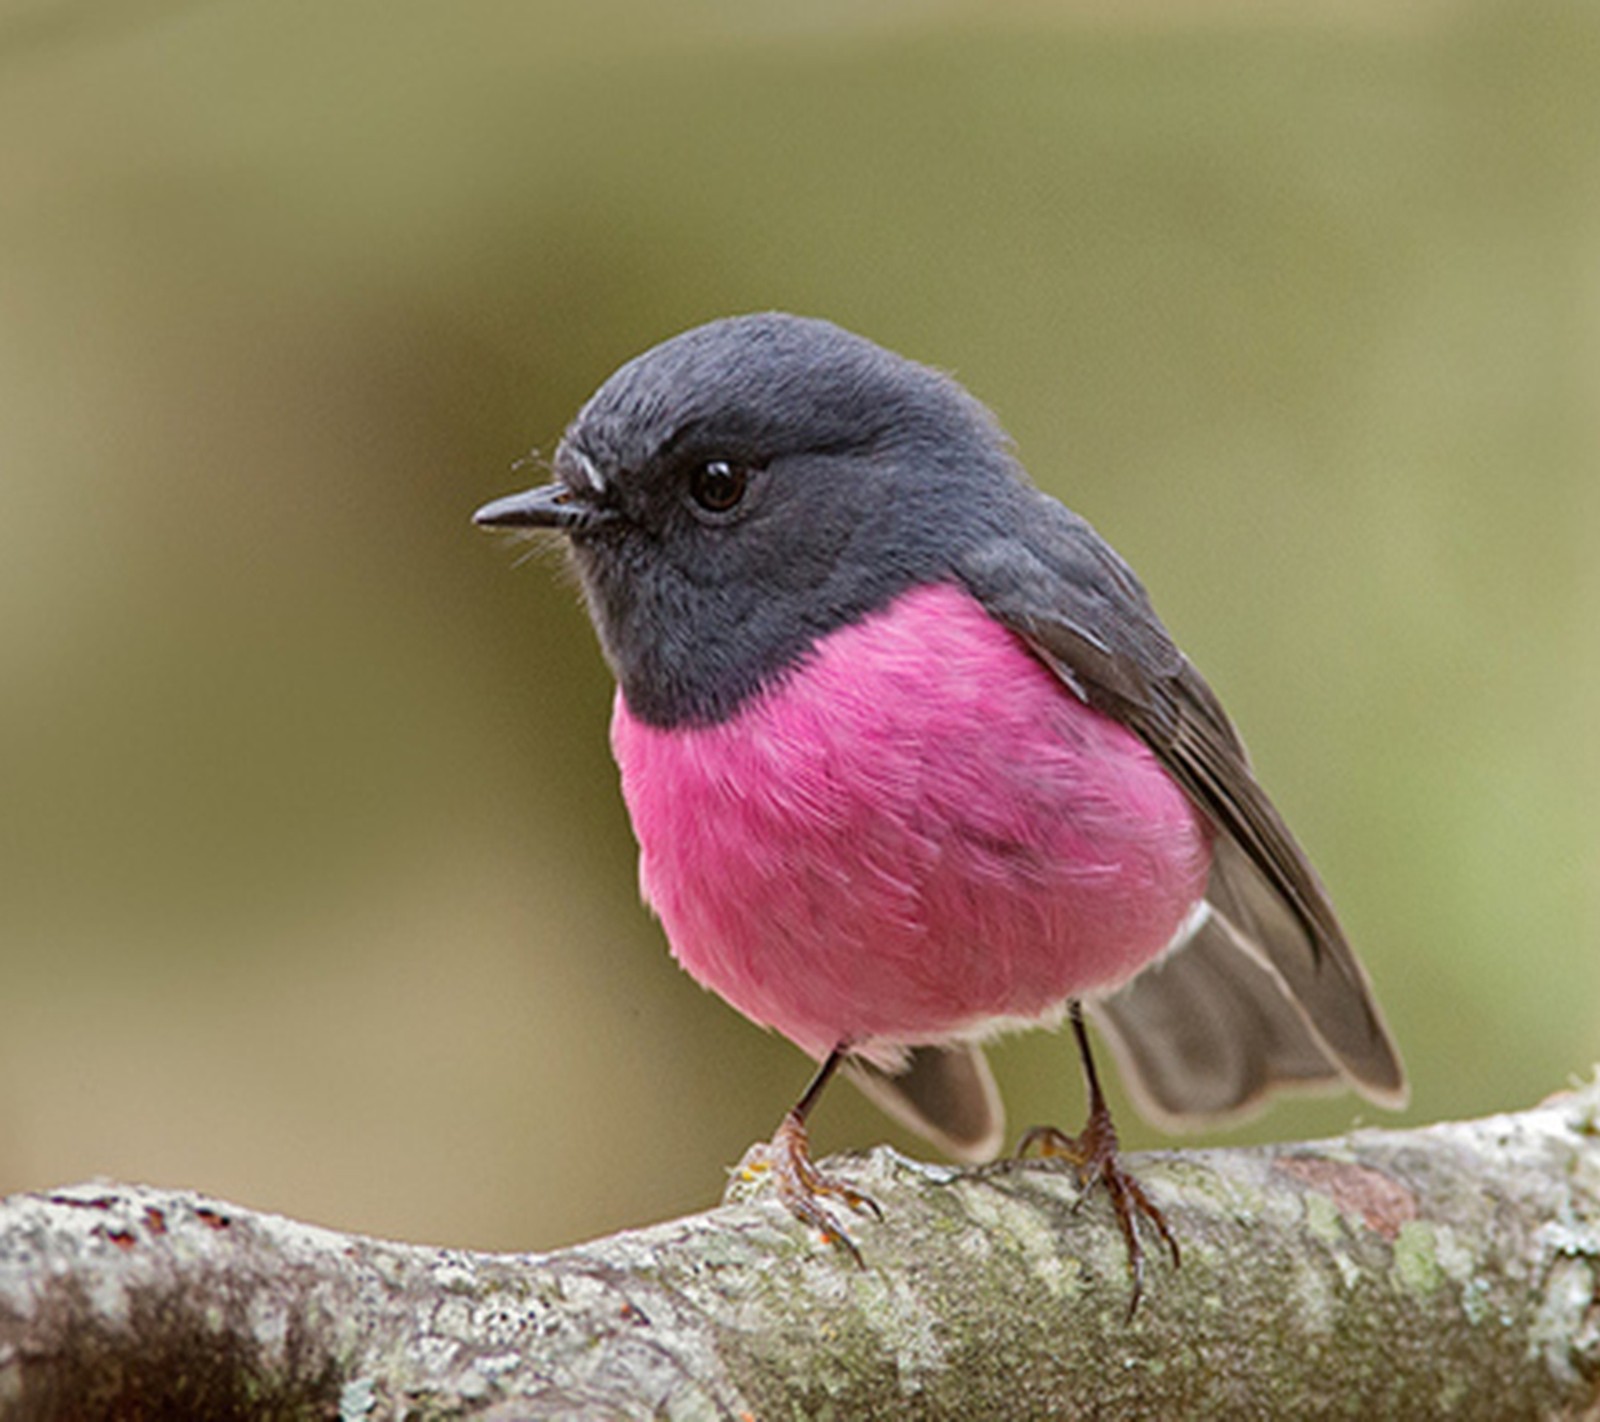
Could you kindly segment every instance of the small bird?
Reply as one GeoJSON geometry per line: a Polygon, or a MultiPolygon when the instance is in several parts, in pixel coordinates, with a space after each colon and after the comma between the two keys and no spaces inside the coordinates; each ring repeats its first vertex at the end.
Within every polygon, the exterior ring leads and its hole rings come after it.
{"type": "Polygon", "coordinates": [[[478,525],[564,534],[603,650],[618,682],[610,737],[640,851],[640,883],[680,965],[748,1018],[785,1035],[821,1066],[772,1139],[746,1161],[770,1173],[790,1211],[861,1257],[825,1200],[876,1212],[874,1202],[815,1168],[805,1126],[822,1088],[840,1067],[885,1111],[962,1161],[991,1159],[1001,1146],[1004,1114],[982,1044],[998,1032],[1071,1020],[1086,1080],[1089,1120],[1078,1136],[1038,1127],[1021,1144],[1070,1158],[1084,1187],[1105,1187],[1127,1247],[1136,1307],[1142,1283],[1141,1217],[1180,1259],[1166,1219],[1123,1166],[1083,1020],[1094,1019],[1141,1110],[1164,1125],[1235,1116],[1277,1089],[1346,1083],[1386,1107],[1404,1104],[1400,1058],[1318,876],[1254,776],[1242,743],[1214,693],[1168,635],[1135,574],[1087,522],[1033,486],[992,414],[951,378],[824,321],[771,312],[722,319],[680,334],[620,367],[585,404],[558,443],[548,483],[478,509],[478,525]]]}

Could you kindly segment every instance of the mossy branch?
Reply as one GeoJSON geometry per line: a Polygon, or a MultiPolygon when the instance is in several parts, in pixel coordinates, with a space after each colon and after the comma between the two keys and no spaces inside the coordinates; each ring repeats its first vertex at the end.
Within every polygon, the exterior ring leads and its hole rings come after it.
{"type": "Polygon", "coordinates": [[[1072,1173],[1052,1162],[968,1172],[916,1164],[886,1149],[829,1165],[883,1205],[885,1223],[860,1222],[860,1270],[759,1195],[695,1216],[541,1256],[489,1255],[388,1243],[331,1232],[177,1191],[98,1184],[0,1201],[0,1414],[7,1418],[282,1417],[376,1419],[402,1416],[780,1418],[1272,1416],[1433,1417],[1596,1416],[1600,1406],[1600,1085],[1520,1114],[1401,1132],[1368,1130],[1317,1144],[1140,1155],[1131,1162],[1183,1241],[1181,1270],[1153,1251],[1145,1302],[1130,1322],[1126,1255],[1103,1200],[1092,1194],[1081,1211],[1072,1173]]]}

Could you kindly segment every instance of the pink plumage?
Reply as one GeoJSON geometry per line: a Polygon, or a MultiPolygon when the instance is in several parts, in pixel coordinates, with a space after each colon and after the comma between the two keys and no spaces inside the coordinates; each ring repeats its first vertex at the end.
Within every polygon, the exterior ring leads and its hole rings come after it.
{"type": "Polygon", "coordinates": [[[896,1047],[981,1035],[999,1025],[1051,1016],[1069,1000],[1113,990],[1160,954],[1204,895],[1211,856],[1208,826],[1138,736],[1085,705],[962,588],[947,583],[910,590],[881,612],[827,634],[796,667],[720,724],[659,729],[635,719],[619,691],[611,737],[641,854],[641,885],[684,969],[755,1021],[774,1028],[819,1059],[843,1041],[888,1060],[896,1047]]]}

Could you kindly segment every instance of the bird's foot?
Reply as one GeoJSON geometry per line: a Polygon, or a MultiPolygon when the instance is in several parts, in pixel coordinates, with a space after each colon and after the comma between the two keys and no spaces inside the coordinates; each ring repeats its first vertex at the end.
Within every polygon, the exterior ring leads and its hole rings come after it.
{"type": "Polygon", "coordinates": [[[808,1136],[803,1120],[793,1111],[786,1116],[771,1141],[754,1144],[735,1169],[735,1176],[749,1182],[769,1175],[779,1199],[795,1217],[821,1232],[825,1240],[844,1249],[860,1267],[865,1265],[858,1247],[823,1202],[824,1196],[836,1199],[853,1211],[882,1219],[882,1210],[872,1198],[819,1171],[810,1157],[808,1136]]]}
{"type": "Polygon", "coordinates": [[[1163,1213],[1149,1198],[1136,1178],[1121,1165],[1117,1135],[1109,1111],[1102,1102],[1095,1102],[1084,1130],[1074,1137],[1052,1127],[1034,1127],[1021,1139],[1015,1156],[1021,1160],[1036,1145],[1043,1157],[1064,1157],[1074,1165],[1082,1190],[1078,1206],[1097,1182],[1106,1190],[1126,1245],[1133,1286],[1129,1309],[1130,1319],[1137,1310],[1143,1291],[1144,1255],[1137,1227],[1139,1218],[1147,1220],[1171,1252],[1174,1268],[1181,1266],[1180,1249],[1163,1213]]]}

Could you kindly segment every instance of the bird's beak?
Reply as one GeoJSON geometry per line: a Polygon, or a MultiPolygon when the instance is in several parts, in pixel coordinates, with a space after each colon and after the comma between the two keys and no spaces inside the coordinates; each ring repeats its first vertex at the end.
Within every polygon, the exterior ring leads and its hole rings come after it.
{"type": "Polygon", "coordinates": [[[563,483],[552,483],[497,499],[478,509],[472,517],[477,526],[489,528],[551,528],[566,530],[591,517],[594,510],[573,490],[563,483]]]}

